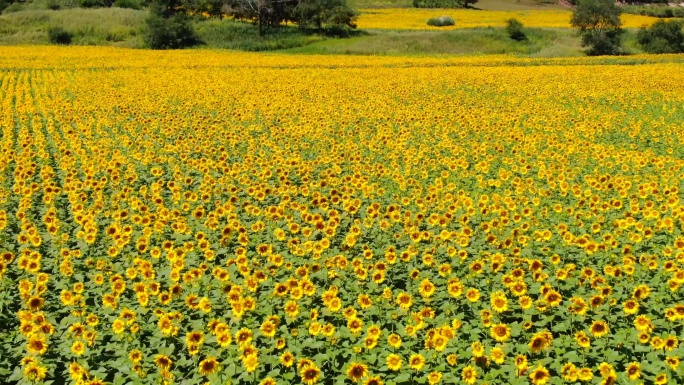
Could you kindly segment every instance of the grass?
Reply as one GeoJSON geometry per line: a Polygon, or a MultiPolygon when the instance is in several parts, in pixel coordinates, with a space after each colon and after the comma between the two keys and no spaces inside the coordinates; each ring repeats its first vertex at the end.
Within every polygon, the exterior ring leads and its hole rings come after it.
{"type": "Polygon", "coordinates": [[[574,31],[569,29],[525,29],[528,39],[523,41],[517,41],[510,39],[503,28],[486,27],[482,28],[463,29],[447,31],[374,31],[371,35],[345,39],[331,39],[301,47],[287,50],[287,52],[305,54],[405,55],[423,55],[446,54],[464,55],[475,54],[506,54],[542,57],[582,56],[579,38],[574,31]]]}
{"type": "Polygon", "coordinates": [[[284,26],[277,29],[265,29],[265,35],[262,39],[258,37],[256,29],[253,25],[246,23],[227,20],[222,21],[216,20],[209,20],[195,23],[195,28],[200,38],[206,46],[214,48],[232,49],[250,51],[270,51],[304,46],[325,40],[324,36],[306,33],[295,27],[291,26],[284,26]]]}
{"type": "Polygon", "coordinates": [[[51,27],[58,26],[74,34],[73,45],[111,45],[129,47],[142,47],[142,33],[147,12],[117,8],[85,9],[73,9],[53,11],[49,10],[22,11],[0,15],[0,44],[7,45],[48,44],[47,30],[51,27]]]}

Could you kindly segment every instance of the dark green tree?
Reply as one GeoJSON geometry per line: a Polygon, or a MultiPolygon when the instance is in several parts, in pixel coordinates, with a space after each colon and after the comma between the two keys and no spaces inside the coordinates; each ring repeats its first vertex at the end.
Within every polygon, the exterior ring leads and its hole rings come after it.
{"type": "Polygon", "coordinates": [[[579,0],[571,18],[571,25],[579,30],[582,38],[582,46],[589,47],[587,53],[590,55],[614,55],[622,53],[621,40],[623,32],[621,28],[622,24],[620,17],[622,11],[620,7],[616,4],[614,0],[579,0]]]}
{"type": "Polygon", "coordinates": [[[527,38],[524,32],[523,25],[520,21],[514,18],[512,18],[506,21],[506,29],[507,33],[511,39],[518,41],[526,40],[527,38]]]}
{"type": "Polygon", "coordinates": [[[684,52],[684,31],[682,30],[684,23],[678,20],[670,21],[659,20],[649,27],[643,26],[637,33],[637,41],[645,52],[658,54],[663,53],[679,53],[684,52]]]}
{"type": "Polygon", "coordinates": [[[190,18],[187,14],[187,8],[182,0],[154,0],[150,6],[150,16],[146,19],[147,29],[145,36],[145,41],[150,48],[155,49],[178,49],[192,46],[200,43],[192,27],[190,18]]]}
{"type": "Polygon", "coordinates": [[[295,8],[295,18],[300,27],[305,29],[330,30],[341,30],[345,28],[356,28],[357,13],[347,5],[346,0],[300,0],[295,8]]]}

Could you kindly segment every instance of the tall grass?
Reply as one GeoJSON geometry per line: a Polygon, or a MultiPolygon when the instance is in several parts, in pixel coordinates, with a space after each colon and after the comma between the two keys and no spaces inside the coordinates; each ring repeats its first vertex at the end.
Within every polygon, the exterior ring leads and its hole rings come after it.
{"type": "Polygon", "coordinates": [[[128,9],[114,8],[103,8],[101,9],[84,9],[23,11],[0,15],[0,44],[8,45],[29,44],[48,44],[48,36],[47,31],[52,27],[60,27],[74,35],[72,44],[83,45],[115,45],[131,47],[142,47],[142,33],[145,23],[146,12],[128,9]]]}
{"type": "Polygon", "coordinates": [[[377,32],[369,36],[349,39],[333,39],[299,48],[288,50],[292,52],[311,54],[416,55],[452,54],[459,55],[484,54],[507,54],[525,56],[582,56],[579,39],[574,31],[569,29],[552,29],[526,28],[525,32],[527,36],[527,40],[517,41],[510,38],[504,28],[485,27],[442,31],[411,31],[407,32],[395,31],[377,32]]]}
{"type": "Polygon", "coordinates": [[[198,35],[205,45],[209,47],[241,50],[250,51],[263,51],[285,49],[303,46],[324,40],[324,37],[314,34],[308,34],[293,26],[282,26],[278,28],[266,28],[264,36],[260,38],[255,27],[249,23],[237,22],[230,20],[208,20],[195,23],[195,29],[198,35]]]}

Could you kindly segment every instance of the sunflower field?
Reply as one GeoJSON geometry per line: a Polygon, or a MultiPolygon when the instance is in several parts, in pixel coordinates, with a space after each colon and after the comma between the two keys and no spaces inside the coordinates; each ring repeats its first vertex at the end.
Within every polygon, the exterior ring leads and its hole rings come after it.
{"type": "MultiPolygon", "coordinates": [[[[543,28],[570,28],[571,10],[541,10],[519,11],[485,11],[462,9],[443,9],[391,8],[389,9],[361,9],[357,25],[361,29],[388,30],[449,30],[467,28],[490,27],[504,27],[508,19],[515,18],[521,21],[526,27],[543,28]],[[443,16],[453,17],[456,25],[439,27],[426,25],[426,21],[431,18],[443,16]]],[[[623,14],[621,18],[625,28],[637,28],[654,23],[658,18],[639,15],[623,14]]]]}
{"type": "Polygon", "coordinates": [[[684,56],[567,59],[346,57],[235,53],[210,51],[154,52],[108,48],[0,48],[0,384],[364,384],[519,384],[683,384],[684,288],[684,56]]]}

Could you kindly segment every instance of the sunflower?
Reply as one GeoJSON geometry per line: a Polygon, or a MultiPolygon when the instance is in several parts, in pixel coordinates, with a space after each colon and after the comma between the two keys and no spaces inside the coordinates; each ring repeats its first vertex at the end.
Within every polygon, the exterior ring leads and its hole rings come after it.
{"type": "Polygon", "coordinates": [[[594,375],[591,369],[589,368],[583,368],[579,370],[578,375],[579,380],[583,382],[589,382],[593,379],[594,375]]]}
{"type": "Polygon", "coordinates": [[[440,372],[434,371],[436,372],[431,372],[428,376],[428,382],[430,385],[434,385],[442,381],[442,373],[440,372]]]}
{"type": "Polygon", "coordinates": [[[77,356],[82,356],[85,352],[85,346],[82,341],[77,341],[72,344],[71,348],[71,352],[77,356]]]}
{"type": "Polygon", "coordinates": [[[46,337],[43,335],[32,335],[27,344],[27,349],[30,353],[42,355],[47,351],[48,346],[46,341],[46,337]]]}
{"type": "Polygon", "coordinates": [[[363,326],[363,322],[359,319],[355,317],[350,319],[347,322],[347,326],[352,333],[356,334],[358,333],[362,330],[363,326]]]}
{"type": "Polygon", "coordinates": [[[421,282],[419,286],[419,291],[420,295],[424,298],[428,298],[430,297],[435,293],[436,287],[429,279],[425,278],[421,282]]]}
{"type": "Polygon", "coordinates": [[[609,328],[605,321],[594,321],[591,326],[590,330],[594,337],[595,337],[599,338],[608,334],[609,332],[609,328]]]}
{"type": "Polygon", "coordinates": [[[43,380],[46,376],[47,369],[35,363],[32,363],[24,368],[24,377],[30,381],[39,382],[43,380]]]}
{"type": "Polygon", "coordinates": [[[219,365],[217,361],[214,357],[207,357],[207,358],[200,362],[199,365],[199,371],[201,375],[207,376],[212,374],[217,370],[219,365]]]}
{"type": "Polygon", "coordinates": [[[271,322],[270,320],[265,320],[262,324],[260,328],[261,334],[269,338],[273,338],[275,336],[276,332],[276,325],[271,322]]]}
{"type": "Polygon", "coordinates": [[[497,324],[492,326],[491,330],[491,334],[494,339],[499,342],[504,342],[506,341],[510,338],[511,334],[511,328],[509,327],[505,324],[497,324]]]}
{"type": "Polygon", "coordinates": [[[162,369],[167,370],[172,366],[173,362],[170,358],[164,355],[157,355],[154,360],[156,366],[162,369]]]}
{"type": "Polygon", "coordinates": [[[508,310],[508,301],[506,296],[502,291],[497,291],[492,294],[490,299],[492,310],[497,311],[495,312],[501,313],[508,310]]]}
{"type": "Polygon", "coordinates": [[[412,305],[413,304],[413,300],[411,296],[409,294],[405,293],[400,293],[397,297],[396,302],[398,306],[404,310],[408,310],[412,305]]]}
{"type": "Polygon", "coordinates": [[[550,377],[549,372],[545,367],[540,366],[531,371],[529,377],[534,385],[543,385],[547,383],[549,381],[550,377]]]}
{"type": "Polygon", "coordinates": [[[388,343],[392,348],[397,349],[401,347],[402,341],[401,337],[399,335],[392,333],[388,338],[388,343]]]}
{"type": "Polygon", "coordinates": [[[286,367],[291,367],[294,363],[295,359],[294,354],[288,351],[287,351],[282,354],[280,358],[280,362],[286,367]]]}
{"type": "Polygon", "coordinates": [[[384,383],[381,379],[381,378],[377,376],[372,376],[374,377],[369,377],[364,383],[364,385],[383,385],[384,383]]]}
{"type": "Polygon", "coordinates": [[[567,363],[561,367],[561,375],[565,381],[576,382],[578,378],[578,370],[574,364],[572,363],[567,363]]]}
{"type": "Polygon", "coordinates": [[[129,354],[129,358],[132,362],[137,363],[141,360],[142,360],[143,356],[141,351],[136,349],[133,349],[129,354]]]}
{"type": "Polygon", "coordinates": [[[396,371],[397,371],[401,368],[402,364],[402,360],[400,356],[396,354],[389,354],[386,360],[387,367],[391,370],[396,371]]]}
{"type": "Polygon", "coordinates": [[[652,324],[648,316],[644,315],[640,315],[636,317],[634,321],[634,325],[637,330],[641,332],[650,332],[654,329],[653,328],[652,324]]]}
{"type": "Polygon", "coordinates": [[[492,361],[499,365],[503,364],[505,360],[505,355],[504,351],[500,348],[492,348],[490,354],[492,361]]]}
{"type": "Polygon", "coordinates": [[[546,348],[550,346],[550,342],[547,333],[549,332],[539,332],[534,335],[528,345],[530,349],[533,353],[537,353],[546,348]]]}
{"type": "Polygon", "coordinates": [[[277,384],[276,380],[270,377],[268,377],[264,379],[258,384],[261,385],[277,385],[277,384]]]}
{"type": "Polygon", "coordinates": [[[626,314],[631,315],[637,314],[639,310],[639,305],[637,301],[630,299],[624,303],[623,307],[626,314]]]}
{"type": "Polygon", "coordinates": [[[637,380],[640,376],[641,374],[640,367],[639,363],[635,362],[632,362],[626,367],[625,372],[627,376],[630,380],[637,380]]]}
{"type": "Polygon", "coordinates": [[[523,310],[527,310],[531,308],[533,303],[533,301],[531,297],[527,296],[521,296],[519,299],[519,304],[523,310]]]}
{"type": "Polygon", "coordinates": [[[471,302],[476,302],[479,300],[480,296],[479,290],[478,290],[474,288],[470,288],[472,289],[468,289],[466,293],[466,298],[471,302]]]}
{"type": "Polygon", "coordinates": [[[655,379],[654,384],[658,385],[662,385],[667,384],[668,380],[667,379],[667,375],[665,374],[658,374],[655,379]]]}
{"type": "Polygon", "coordinates": [[[320,371],[315,365],[310,365],[301,370],[300,375],[304,384],[308,385],[312,385],[319,381],[320,371]]]}
{"type": "Polygon", "coordinates": [[[411,355],[408,362],[410,367],[416,371],[420,371],[423,367],[425,363],[425,361],[424,357],[420,354],[414,354],[412,355],[411,355]]]}
{"type": "Polygon", "coordinates": [[[468,365],[468,366],[464,367],[461,373],[461,377],[466,384],[470,385],[474,384],[477,380],[477,373],[476,369],[472,366],[468,365]]]}
{"type": "Polygon", "coordinates": [[[586,348],[590,347],[591,341],[584,331],[581,331],[575,334],[575,338],[577,342],[580,347],[586,348]]]}
{"type": "Polygon", "coordinates": [[[243,358],[242,362],[244,366],[246,371],[250,373],[255,371],[259,364],[257,355],[255,354],[250,354],[243,358]]]}
{"type": "Polygon", "coordinates": [[[602,377],[606,377],[613,376],[615,375],[615,371],[612,365],[608,363],[604,362],[598,366],[598,369],[602,377]]]}
{"type": "Polygon", "coordinates": [[[368,368],[365,364],[357,363],[351,363],[346,373],[347,375],[352,381],[357,382],[362,378],[368,375],[368,368]]]}

